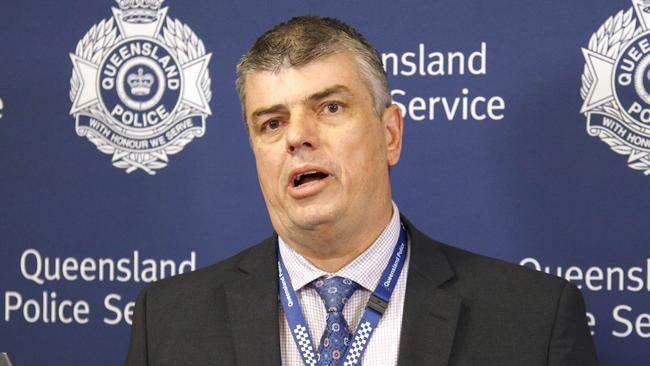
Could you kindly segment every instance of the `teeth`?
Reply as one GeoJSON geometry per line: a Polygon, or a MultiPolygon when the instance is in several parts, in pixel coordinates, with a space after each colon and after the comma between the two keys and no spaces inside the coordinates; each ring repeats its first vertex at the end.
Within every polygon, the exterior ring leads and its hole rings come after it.
{"type": "Polygon", "coordinates": [[[297,180],[299,180],[305,175],[311,174],[318,173],[318,171],[311,171],[303,173],[302,173],[297,176],[296,179],[297,180]]]}
{"type": "Polygon", "coordinates": [[[294,184],[297,184],[301,180],[303,176],[310,174],[314,174],[320,172],[318,171],[309,171],[297,175],[294,179],[294,184]]]}

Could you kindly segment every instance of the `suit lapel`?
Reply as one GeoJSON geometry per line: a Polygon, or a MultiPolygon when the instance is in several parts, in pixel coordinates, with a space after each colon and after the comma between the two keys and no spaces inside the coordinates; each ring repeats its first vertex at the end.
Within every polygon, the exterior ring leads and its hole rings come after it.
{"type": "Polygon", "coordinates": [[[412,365],[443,366],[448,365],[461,307],[461,297],[439,287],[453,278],[454,274],[444,253],[437,244],[413,227],[406,219],[402,217],[410,237],[412,250],[410,258],[401,334],[398,366],[412,365]]]}
{"type": "Polygon", "coordinates": [[[239,264],[239,278],[224,285],[232,336],[238,366],[281,365],[279,339],[278,308],[276,239],[275,235],[250,251],[239,264]]]}

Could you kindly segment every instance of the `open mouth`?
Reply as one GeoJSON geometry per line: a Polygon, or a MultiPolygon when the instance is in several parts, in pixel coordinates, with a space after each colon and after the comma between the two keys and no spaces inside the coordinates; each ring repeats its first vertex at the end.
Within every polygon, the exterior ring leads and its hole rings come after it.
{"type": "Polygon", "coordinates": [[[297,174],[292,181],[293,187],[299,187],[310,182],[319,181],[328,177],[329,175],[320,171],[308,171],[308,172],[297,174]]]}

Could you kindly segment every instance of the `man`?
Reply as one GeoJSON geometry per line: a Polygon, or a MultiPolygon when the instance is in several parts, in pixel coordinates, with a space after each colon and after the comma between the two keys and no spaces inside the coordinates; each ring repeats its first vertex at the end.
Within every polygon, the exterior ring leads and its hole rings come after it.
{"type": "Polygon", "coordinates": [[[276,235],[236,256],[207,268],[154,283],[138,296],[127,365],[501,365],[597,365],[596,357],[586,321],[583,299],[576,287],[559,278],[469,253],[434,241],[415,229],[400,213],[392,201],[389,170],[400,158],[403,122],[399,108],[391,102],[386,77],[375,49],[355,30],[335,19],[300,16],[277,26],[259,38],[237,66],[237,86],[264,197],[276,235]]]}

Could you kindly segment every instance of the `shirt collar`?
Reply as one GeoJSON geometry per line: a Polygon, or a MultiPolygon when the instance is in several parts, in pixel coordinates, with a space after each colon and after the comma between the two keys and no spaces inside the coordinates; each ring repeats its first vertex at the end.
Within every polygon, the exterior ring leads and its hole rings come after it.
{"type": "Polygon", "coordinates": [[[377,285],[384,269],[389,260],[400,233],[400,226],[399,211],[396,204],[392,201],[393,211],[391,219],[378,238],[360,255],[351,262],[335,273],[330,273],[320,270],[288,245],[282,238],[278,236],[279,249],[285,266],[290,277],[294,291],[298,291],[316,279],[323,276],[339,276],[351,279],[369,291],[373,291],[377,285]]]}

